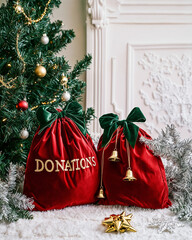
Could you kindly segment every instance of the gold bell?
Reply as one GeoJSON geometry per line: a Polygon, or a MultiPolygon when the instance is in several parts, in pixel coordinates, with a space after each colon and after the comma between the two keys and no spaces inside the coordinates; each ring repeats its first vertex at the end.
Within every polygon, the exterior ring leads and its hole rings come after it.
{"type": "Polygon", "coordinates": [[[126,176],[122,179],[125,181],[133,181],[137,180],[133,175],[133,173],[131,169],[127,169],[126,174],[126,176]]]}
{"type": "Polygon", "coordinates": [[[109,157],[109,160],[115,162],[119,162],[120,160],[119,156],[118,158],[118,154],[117,150],[115,150],[111,153],[113,154],[109,157]]]}
{"type": "Polygon", "coordinates": [[[103,189],[104,188],[100,187],[99,193],[97,197],[97,198],[102,199],[104,199],[105,198],[103,189]]]}

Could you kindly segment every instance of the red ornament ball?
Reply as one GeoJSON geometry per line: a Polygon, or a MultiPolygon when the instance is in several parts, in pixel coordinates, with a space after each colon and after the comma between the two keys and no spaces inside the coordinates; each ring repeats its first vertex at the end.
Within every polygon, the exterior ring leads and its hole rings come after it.
{"type": "Polygon", "coordinates": [[[23,110],[24,111],[28,109],[28,102],[24,100],[21,100],[16,106],[17,109],[19,110],[23,110]]]}

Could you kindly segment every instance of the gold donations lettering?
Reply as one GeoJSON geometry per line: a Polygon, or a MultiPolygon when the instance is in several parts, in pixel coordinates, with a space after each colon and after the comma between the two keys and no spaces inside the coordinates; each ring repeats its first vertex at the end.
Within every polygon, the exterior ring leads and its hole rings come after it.
{"type": "Polygon", "coordinates": [[[35,159],[36,165],[35,172],[39,173],[40,172],[45,171],[51,173],[51,172],[70,171],[84,170],[91,167],[95,167],[96,165],[95,157],[85,157],[85,158],[69,160],[52,160],[48,159],[48,160],[35,159]]]}

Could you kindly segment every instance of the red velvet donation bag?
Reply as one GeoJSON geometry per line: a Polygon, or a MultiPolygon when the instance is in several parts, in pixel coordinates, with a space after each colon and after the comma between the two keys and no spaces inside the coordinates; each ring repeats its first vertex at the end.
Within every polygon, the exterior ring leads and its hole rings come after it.
{"type": "Polygon", "coordinates": [[[146,119],[139,108],[134,108],[129,115],[126,120],[119,121],[118,115],[112,114],[105,114],[100,119],[100,124],[104,131],[103,135],[100,139],[98,146],[98,156],[101,166],[101,180],[99,194],[98,196],[100,204],[108,205],[112,205],[116,204],[156,209],[161,208],[165,208],[171,205],[171,203],[168,197],[168,188],[163,164],[160,157],[154,156],[153,152],[144,144],[139,141],[141,136],[150,139],[152,138],[143,130],[137,126],[132,122],[144,122],[146,119]]]}
{"type": "Polygon", "coordinates": [[[96,198],[95,194],[98,188],[99,182],[99,167],[96,152],[92,141],[86,130],[82,107],[76,102],[69,102],[63,111],[59,112],[53,108],[46,106],[40,107],[37,112],[37,116],[40,122],[40,128],[36,133],[33,140],[27,161],[24,186],[24,194],[34,199],[35,210],[43,211],[53,209],[61,209],[67,206],[78,205],[96,202],[96,198]]]}

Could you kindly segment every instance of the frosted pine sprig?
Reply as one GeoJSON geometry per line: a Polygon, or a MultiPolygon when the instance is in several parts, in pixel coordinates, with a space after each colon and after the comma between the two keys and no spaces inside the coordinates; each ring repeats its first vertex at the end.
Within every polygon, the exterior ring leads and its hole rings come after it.
{"type": "Polygon", "coordinates": [[[140,141],[147,145],[154,153],[154,155],[164,158],[166,162],[165,166],[165,170],[169,189],[169,193],[170,197],[174,204],[170,208],[178,217],[181,221],[182,220],[192,221],[192,139],[181,140],[180,136],[173,125],[166,127],[165,131],[162,132],[156,139],[150,140],[143,137],[140,138],[140,141]]]}
{"type": "Polygon", "coordinates": [[[17,220],[20,218],[25,218],[30,219],[32,218],[32,214],[28,211],[28,209],[32,210],[34,208],[33,201],[32,199],[28,198],[24,195],[21,193],[17,191],[17,186],[19,183],[18,178],[20,181],[21,177],[21,174],[18,166],[11,163],[8,172],[7,176],[5,181],[4,181],[0,179],[0,221],[7,222],[12,222],[17,220]]]}

